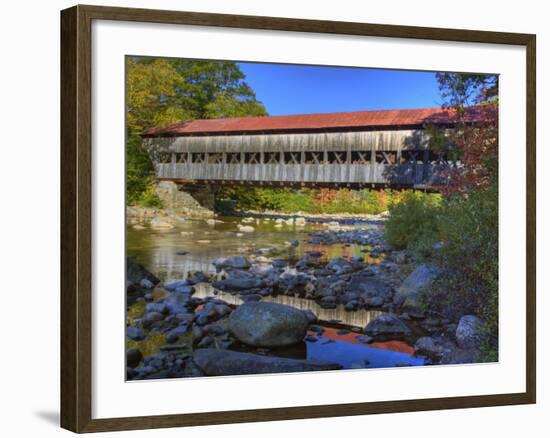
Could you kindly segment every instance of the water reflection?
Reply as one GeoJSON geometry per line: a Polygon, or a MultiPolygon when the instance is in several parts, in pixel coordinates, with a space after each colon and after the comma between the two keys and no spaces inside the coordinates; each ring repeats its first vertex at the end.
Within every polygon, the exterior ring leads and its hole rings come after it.
{"type": "Polygon", "coordinates": [[[250,224],[256,229],[251,233],[238,233],[237,225],[241,223],[241,218],[219,218],[224,222],[209,226],[205,221],[186,221],[174,229],[164,231],[150,229],[136,230],[129,225],[127,229],[127,255],[134,257],[147,268],[164,281],[177,280],[186,277],[188,272],[196,271],[215,272],[212,263],[215,258],[240,254],[249,255],[263,248],[271,248],[275,251],[271,255],[288,259],[298,259],[308,250],[319,250],[325,253],[324,258],[362,256],[369,262],[377,261],[362,252],[366,247],[358,245],[308,245],[305,241],[309,232],[327,228],[321,224],[311,223],[301,226],[286,224],[282,227],[276,227],[274,221],[257,220],[250,224]],[[176,255],[177,250],[189,251],[187,255],[176,255]],[[294,247],[287,243],[298,240],[298,246],[294,247]]]}
{"type": "Polygon", "coordinates": [[[353,343],[345,342],[337,340],[330,343],[324,343],[322,337],[318,342],[307,342],[307,358],[311,360],[328,361],[336,361],[346,369],[355,368],[383,368],[399,366],[413,366],[424,365],[424,358],[414,356],[410,354],[369,345],[359,346],[353,343]]]}
{"type": "MultiPolygon", "coordinates": [[[[322,321],[339,321],[341,324],[351,326],[363,328],[373,319],[383,314],[381,311],[375,310],[346,311],[342,305],[334,309],[323,309],[313,300],[293,296],[279,295],[277,296],[269,296],[262,298],[262,301],[273,302],[288,305],[303,310],[310,310],[322,321]]],[[[239,296],[220,291],[214,296],[212,286],[208,284],[202,283],[197,285],[196,284],[194,296],[199,298],[216,297],[232,305],[239,305],[244,302],[239,296]]]]}

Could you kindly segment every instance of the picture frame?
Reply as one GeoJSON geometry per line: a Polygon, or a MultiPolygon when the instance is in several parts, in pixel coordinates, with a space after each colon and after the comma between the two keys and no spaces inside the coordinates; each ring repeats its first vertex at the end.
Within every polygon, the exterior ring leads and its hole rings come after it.
{"type": "Polygon", "coordinates": [[[536,183],[536,67],[536,35],[527,34],[311,20],[282,18],[77,5],[61,12],[61,427],[78,433],[282,420],[494,406],[529,404],[536,402],[536,183]],[[312,34],[387,38],[519,46],[526,49],[525,77],[526,138],[526,214],[525,357],[525,392],[361,402],[177,414],[99,418],[93,418],[93,312],[92,273],[93,221],[92,211],[93,197],[92,177],[94,170],[92,151],[93,126],[92,91],[93,52],[92,47],[92,22],[105,21],[255,30],[295,32],[312,34]]]}

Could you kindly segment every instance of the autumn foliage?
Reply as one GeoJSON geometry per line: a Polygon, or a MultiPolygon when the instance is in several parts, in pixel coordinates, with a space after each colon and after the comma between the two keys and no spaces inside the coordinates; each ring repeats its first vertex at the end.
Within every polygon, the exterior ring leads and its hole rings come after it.
{"type": "Polygon", "coordinates": [[[454,193],[466,193],[472,190],[482,190],[487,188],[498,178],[498,107],[494,105],[488,105],[484,107],[485,118],[483,122],[468,125],[457,121],[457,129],[450,134],[450,140],[456,149],[460,158],[460,163],[449,168],[448,183],[441,187],[441,192],[446,195],[454,193]]]}

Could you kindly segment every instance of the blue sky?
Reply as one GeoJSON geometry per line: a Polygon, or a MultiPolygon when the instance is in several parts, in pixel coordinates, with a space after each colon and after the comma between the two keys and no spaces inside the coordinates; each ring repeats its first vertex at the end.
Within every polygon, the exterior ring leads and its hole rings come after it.
{"type": "Polygon", "coordinates": [[[245,74],[247,81],[254,90],[258,99],[264,103],[270,115],[277,115],[365,110],[440,107],[441,101],[434,72],[423,72],[354,68],[305,66],[274,64],[237,63],[245,74]]]}

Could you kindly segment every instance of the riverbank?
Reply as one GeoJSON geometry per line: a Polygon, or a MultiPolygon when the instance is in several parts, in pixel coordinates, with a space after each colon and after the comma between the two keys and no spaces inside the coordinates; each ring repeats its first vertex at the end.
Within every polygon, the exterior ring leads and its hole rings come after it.
{"type": "MultiPolygon", "coordinates": [[[[300,212],[290,214],[272,211],[261,211],[249,210],[240,212],[237,217],[243,218],[243,226],[256,220],[274,220],[276,224],[285,225],[303,225],[308,222],[324,224],[335,229],[343,225],[383,225],[388,216],[387,212],[376,214],[351,214],[347,213],[311,214],[300,212]]],[[[171,209],[136,206],[127,206],[126,211],[126,223],[137,229],[143,229],[147,226],[154,229],[170,229],[189,220],[206,220],[209,224],[223,223],[223,216],[216,215],[213,211],[201,208],[190,210],[184,210],[176,211],[171,209]]]]}
{"type": "MultiPolygon", "coordinates": [[[[233,220],[211,221],[204,233],[212,239],[217,236],[212,246],[226,246],[220,257],[210,257],[201,265],[192,256],[209,244],[171,250],[175,260],[190,259],[191,263],[186,271],[153,272],[162,278],[143,282],[134,275],[129,286],[128,329],[129,379],[231,374],[234,368],[212,368],[208,361],[227,356],[228,363],[242,363],[240,353],[255,365],[246,372],[283,372],[291,369],[308,370],[320,366],[344,368],[364,368],[443,363],[469,363],[478,360],[476,321],[447,321],[426,313],[419,299],[420,292],[429,287],[440,272],[433,266],[415,264],[407,252],[391,250],[384,242],[381,227],[334,226],[305,222],[280,218],[274,219],[247,217],[233,220]],[[307,318],[306,326],[293,334],[300,340],[290,345],[255,345],[231,326],[231,315],[248,303],[277,303],[283,313],[297,310],[307,318]],[[276,240],[271,236],[289,237],[290,229],[299,240],[276,240]],[[257,227],[257,232],[239,232],[239,226],[257,227]],[[265,235],[272,244],[267,246],[261,241],[249,240],[265,235]],[[227,351],[223,353],[196,353],[205,348],[227,351]],[[282,357],[300,362],[280,361],[282,357]],[[234,238],[235,246],[228,245],[234,238]],[[271,359],[258,359],[257,355],[271,359]]],[[[157,230],[158,236],[179,235],[190,231],[157,230]]],[[[279,327],[257,329],[253,332],[278,333],[279,327]]],[[[151,236],[149,231],[133,230],[136,234],[151,236]]],[[[186,236],[199,242],[203,236],[186,236]]]]}
{"type": "Polygon", "coordinates": [[[377,214],[351,214],[346,212],[334,213],[308,213],[299,211],[295,213],[286,213],[270,210],[264,210],[260,211],[254,210],[246,210],[238,214],[243,217],[250,217],[264,219],[283,219],[287,220],[292,219],[300,221],[302,219],[308,222],[324,223],[337,222],[340,224],[352,225],[373,224],[382,224],[388,217],[388,211],[377,214]]]}
{"type": "MultiPolygon", "coordinates": [[[[180,190],[174,182],[162,181],[155,184],[154,190],[163,207],[147,207],[136,205],[128,206],[126,210],[127,224],[134,226],[138,229],[145,226],[158,229],[170,229],[187,220],[193,220],[214,219],[222,213],[215,213],[215,198],[212,192],[205,189],[198,189],[193,193],[180,190]]],[[[341,225],[382,224],[387,218],[389,213],[385,210],[377,214],[359,213],[351,213],[343,206],[341,212],[331,213],[311,213],[304,211],[298,211],[290,213],[267,209],[257,210],[251,208],[236,210],[231,209],[231,215],[247,218],[262,219],[278,219],[299,224],[306,222],[326,223],[337,222],[341,225]]]]}

